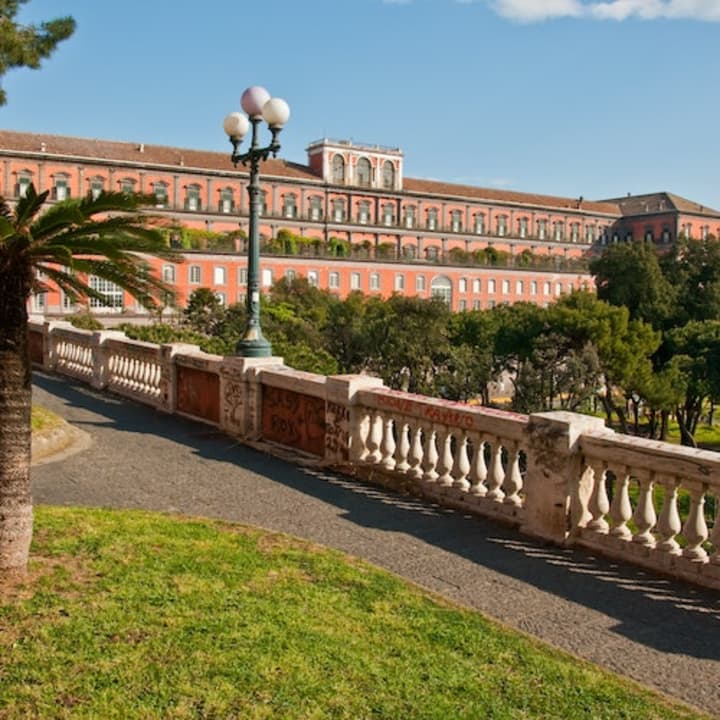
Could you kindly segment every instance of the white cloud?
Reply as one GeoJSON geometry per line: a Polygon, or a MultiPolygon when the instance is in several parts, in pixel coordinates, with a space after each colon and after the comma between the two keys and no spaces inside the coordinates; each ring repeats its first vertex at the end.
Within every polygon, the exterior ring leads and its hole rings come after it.
{"type": "Polygon", "coordinates": [[[705,21],[720,21],[720,0],[487,0],[496,13],[509,19],[521,22],[534,22],[563,17],[582,17],[606,20],[622,20],[633,18],[649,20],[656,19],[685,19],[705,21]]]}

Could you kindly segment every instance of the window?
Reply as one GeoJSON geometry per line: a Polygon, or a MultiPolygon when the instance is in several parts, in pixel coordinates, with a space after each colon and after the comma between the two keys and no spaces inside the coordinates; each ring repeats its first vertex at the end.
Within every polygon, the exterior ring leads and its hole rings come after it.
{"type": "Polygon", "coordinates": [[[97,177],[99,178],[93,178],[90,182],[90,194],[93,199],[97,199],[104,190],[104,179],[97,177]]]}
{"type": "Polygon", "coordinates": [[[296,278],[296,274],[295,270],[291,269],[287,269],[284,274],[285,279],[289,282],[293,282],[296,278]]]}
{"type": "Polygon", "coordinates": [[[485,213],[477,213],[475,216],[475,230],[476,234],[485,234],[485,213]]]}
{"type": "Polygon", "coordinates": [[[701,236],[702,240],[707,240],[707,239],[709,232],[709,226],[706,225],[701,227],[701,236]]]}
{"type": "Polygon", "coordinates": [[[383,224],[386,226],[390,226],[394,225],[395,221],[395,209],[393,204],[388,203],[383,206],[383,224]]]}
{"type": "Polygon", "coordinates": [[[66,200],[69,196],[68,178],[65,174],[60,174],[55,177],[55,183],[52,192],[52,196],[55,200],[60,201],[66,200]]]}
{"type": "Polygon", "coordinates": [[[198,211],[201,209],[200,186],[195,184],[196,185],[191,185],[186,188],[185,209],[191,211],[198,211]]]}
{"type": "Polygon", "coordinates": [[[332,182],[340,184],[345,183],[345,163],[344,158],[340,155],[334,155],[332,162],[332,182]]]}
{"type": "Polygon", "coordinates": [[[319,276],[318,275],[318,271],[314,270],[308,270],[307,276],[308,284],[313,287],[318,287],[319,276]]]}
{"type": "Polygon", "coordinates": [[[452,305],[452,283],[450,279],[444,276],[434,277],[431,283],[431,296],[440,298],[449,305],[452,305]]]}
{"type": "Polygon", "coordinates": [[[339,277],[339,272],[329,272],[329,288],[334,289],[338,289],[340,284],[339,277]]]}
{"type": "Polygon", "coordinates": [[[489,309],[493,309],[496,305],[496,304],[495,300],[488,300],[487,307],[489,309]]]}
{"type": "Polygon", "coordinates": [[[332,204],[333,206],[333,222],[343,222],[345,219],[345,204],[344,200],[340,199],[334,199],[332,204]]]}
{"type": "Polygon", "coordinates": [[[438,246],[431,246],[426,248],[425,252],[427,260],[432,261],[437,261],[439,257],[440,253],[438,246]]]}
{"type": "Polygon", "coordinates": [[[168,188],[167,183],[161,181],[154,183],[153,190],[155,197],[155,201],[156,207],[166,207],[168,204],[168,188]]]}
{"type": "Polygon", "coordinates": [[[633,240],[633,235],[631,231],[627,232],[626,231],[625,240],[627,243],[631,243],[633,240]]]}
{"type": "Polygon", "coordinates": [[[473,306],[473,310],[480,310],[481,308],[481,301],[479,300],[474,300],[473,303],[472,308],[473,306]]]}
{"type": "Polygon", "coordinates": [[[526,238],[528,231],[528,218],[523,217],[519,219],[518,224],[518,234],[520,238],[526,238]]]}
{"type": "Polygon", "coordinates": [[[554,225],[554,240],[559,242],[563,240],[564,236],[564,224],[558,220],[554,225]]]}
{"type": "Polygon", "coordinates": [[[585,232],[585,239],[587,243],[592,243],[595,238],[595,229],[593,225],[586,225],[585,232]]]}
{"type": "Polygon", "coordinates": [[[405,276],[402,274],[396,274],[394,280],[394,291],[404,291],[405,287],[405,276]]]}
{"type": "Polygon", "coordinates": [[[18,176],[18,181],[17,185],[16,192],[17,197],[22,198],[26,197],[27,190],[32,181],[32,177],[30,173],[25,172],[18,176]]]}
{"type": "Polygon", "coordinates": [[[416,292],[424,292],[426,289],[426,279],[424,275],[416,275],[416,292]]]}
{"type": "Polygon", "coordinates": [[[563,292],[563,288],[562,283],[556,281],[555,286],[555,294],[556,296],[560,296],[563,292]]]}
{"type": "Polygon", "coordinates": [[[543,219],[537,221],[537,235],[540,240],[545,240],[547,233],[547,220],[543,219]]]}
{"type": "Polygon", "coordinates": [[[90,308],[103,308],[122,309],[123,305],[123,289],[108,280],[91,275],[88,279],[88,283],[89,287],[99,293],[105,299],[94,298],[90,298],[90,308]]]}
{"type": "Polygon", "coordinates": [[[466,293],[467,291],[467,279],[465,278],[460,278],[458,282],[458,291],[461,293],[466,293]]]}
{"type": "Polygon", "coordinates": [[[376,273],[372,273],[370,276],[370,291],[378,291],[380,288],[380,276],[376,273]]]}
{"type": "Polygon", "coordinates": [[[496,222],[496,234],[501,237],[505,236],[507,233],[507,216],[502,215],[497,217],[496,222]]]}
{"type": "Polygon", "coordinates": [[[361,201],[358,206],[358,223],[363,224],[367,224],[369,221],[369,217],[370,209],[369,202],[365,201],[361,201]]]}
{"type": "Polygon", "coordinates": [[[75,305],[73,299],[69,295],[62,291],[62,305],[63,309],[72,309],[75,305]]]}
{"type": "Polygon", "coordinates": [[[506,295],[509,294],[510,290],[510,284],[509,280],[504,279],[506,280],[502,280],[502,294],[506,295]]]}
{"type": "Polygon", "coordinates": [[[220,304],[220,305],[224,306],[227,304],[226,295],[224,292],[215,292],[215,296],[216,296],[220,304]]]}
{"type": "Polygon", "coordinates": [[[432,208],[427,211],[427,220],[426,224],[428,230],[434,230],[437,228],[438,218],[438,209],[432,208]]]}
{"type": "Polygon", "coordinates": [[[219,208],[220,212],[227,214],[231,213],[234,209],[234,194],[232,188],[225,188],[221,190],[219,202],[219,208]]]}
{"type": "Polygon", "coordinates": [[[546,295],[550,295],[551,293],[551,283],[547,281],[543,283],[543,294],[546,295]]]}
{"type": "Polygon", "coordinates": [[[405,224],[404,222],[406,228],[411,228],[415,227],[416,219],[416,206],[406,206],[405,209],[405,224]]]}
{"type": "Polygon", "coordinates": [[[120,192],[126,194],[130,194],[134,193],[135,185],[136,181],[131,178],[124,178],[119,181],[119,186],[120,192]]]}
{"type": "Polygon", "coordinates": [[[189,268],[189,283],[194,284],[199,284],[201,281],[201,266],[197,265],[191,265],[189,268]]]}
{"type": "Polygon", "coordinates": [[[262,287],[268,287],[272,286],[273,282],[273,274],[272,269],[266,268],[262,270],[262,274],[261,281],[262,287]]]}
{"type": "Polygon", "coordinates": [[[357,272],[351,273],[350,281],[351,289],[354,290],[361,290],[361,275],[357,272]]]}
{"type": "Polygon", "coordinates": [[[283,210],[282,210],[284,218],[295,218],[297,215],[297,199],[295,194],[288,194],[283,196],[283,210]]]}
{"type": "Polygon", "coordinates": [[[671,242],[671,235],[670,231],[668,227],[664,227],[662,231],[662,242],[667,243],[671,242]]]}
{"type": "Polygon", "coordinates": [[[162,272],[162,276],[163,282],[170,283],[175,283],[175,266],[171,265],[163,265],[162,272]]]}
{"type": "Polygon", "coordinates": [[[580,231],[580,227],[579,223],[573,223],[571,226],[571,242],[575,243],[578,242],[579,238],[580,231]]]}
{"type": "Polygon", "coordinates": [[[493,295],[496,291],[496,281],[493,279],[489,279],[488,282],[488,293],[493,295]]]}
{"type": "Polygon", "coordinates": [[[315,196],[310,198],[310,219],[316,221],[322,220],[322,198],[315,196]]]}
{"type": "Polygon", "coordinates": [[[248,273],[247,268],[243,267],[238,268],[238,285],[242,286],[246,286],[248,282],[248,273]]]}
{"type": "Polygon", "coordinates": [[[451,232],[462,232],[462,211],[458,210],[453,210],[451,213],[451,232]]]}
{"type": "Polygon", "coordinates": [[[538,289],[538,285],[537,281],[531,281],[530,286],[530,294],[533,296],[537,295],[538,289]]]}
{"type": "Polygon", "coordinates": [[[644,237],[645,241],[646,242],[650,243],[654,242],[654,235],[653,231],[650,227],[649,229],[646,229],[644,237]]]}
{"type": "Polygon", "coordinates": [[[46,309],[47,292],[39,292],[33,294],[32,299],[33,309],[38,312],[42,312],[46,309]]]}
{"type": "Polygon", "coordinates": [[[356,169],[356,180],[357,184],[363,187],[371,187],[371,176],[372,170],[370,161],[366,158],[362,157],[358,159],[356,169]]]}
{"type": "Polygon", "coordinates": [[[226,285],[226,271],[225,267],[219,266],[215,266],[213,270],[213,283],[216,285],[226,285]]]}
{"type": "Polygon", "coordinates": [[[382,181],[384,189],[394,189],[395,185],[395,169],[393,163],[390,161],[386,161],[383,165],[382,172],[382,181]]]}
{"type": "Polygon", "coordinates": [[[515,289],[516,295],[523,295],[524,293],[524,282],[521,280],[517,280],[516,283],[516,287],[515,289]]]}
{"type": "Polygon", "coordinates": [[[472,292],[475,293],[480,293],[481,291],[481,280],[479,279],[474,279],[472,285],[472,292]]]}

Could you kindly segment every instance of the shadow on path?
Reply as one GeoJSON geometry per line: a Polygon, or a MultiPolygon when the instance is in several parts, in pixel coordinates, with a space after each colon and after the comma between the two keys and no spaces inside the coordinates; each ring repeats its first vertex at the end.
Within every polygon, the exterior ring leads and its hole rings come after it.
{"type": "MultiPolygon", "coordinates": [[[[198,485],[187,489],[196,492],[200,485],[212,492],[212,484],[227,476],[231,485],[248,482],[245,474],[259,476],[251,481],[260,483],[257,504],[250,515],[257,524],[282,530],[283,516],[272,496],[290,490],[331,507],[324,514],[321,505],[294,501],[291,533],[299,534],[296,526],[307,512],[308,538],[379,562],[384,543],[393,560],[385,566],[439,592],[446,584],[450,598],[487,611],[495,605],[502,611],[495,616],[533,633],[534,618],[556,613],[558,625],[571,621],[570,605],[556,602],[557,598],[612,618],[610,632],[662,653],[720,662],[720,597],[716,594],[580,551],[540,544],[498,524],[381,489],[335,473],[295,465],[240,445],[208,426],[164,414],[126,400],[102,394],[63,378],[36,373],[33,380],[41,402],[52,407],[53,401],[67,420],[93,434],[112,430],[112,447],[136,467],[147,467],[156,475],[148,492],[163,493],[163,469],[153,466],[153,457],[145,457],[143,437],[160,438],[187,449],[200,465],[196,470],[188,470],[198,485]],[[339,519],[356,527],[377,530],[376,550],[367,555],[367,532],[358,546],[344,523],[333,532],[331,524],[339,519]],[[419,543],[403,546],[404,536],[445,551],[435,563],[425,560],[419,543]]],[[[86,474],[95,476],[93,503],[138,508],[130,496],[125,504],[110,496],[97,502],[97,469],[111,458],[105,445],[89,450],[54,467],[69,465],[66,473],[81,490],[86,474]]],[[[53,490],[53,465],[33,469],[34,483],[39,477],[42,490],[36,496],[40,502],[65,503],[61,488],[53,490]]],[[[226,493],[213,504],[206,499],[195,508],[190,500],[182,511],[231,519],[235,518],[226,493]]],[[[589,633],[587,642],[593,642],[593,627],[578,627],[568,632],[589,633]]],[[[151,500],[148,509],[167,507],[159,500],[151,500]]],[[[72,504],[84,504],[81,495],[72,504]]]]}

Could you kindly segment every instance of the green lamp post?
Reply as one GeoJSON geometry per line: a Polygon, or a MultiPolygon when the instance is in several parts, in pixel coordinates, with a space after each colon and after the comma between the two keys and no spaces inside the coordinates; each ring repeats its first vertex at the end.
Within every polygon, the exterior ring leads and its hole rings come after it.
{"type": "Polygon", "coordinates": [[[250,205],[249,222],[247,288],[246,304],[248,320],[246,329],[236,348],[237,355],[245,357],[269,357],[272,353],[271,345],[262,333],[260,319],[259,221],[261,188],[259,178],[259,164],[271,155],[275,157],[280,147],[277,137],[290,116],[289,104],[279,98],[272,98],[266,89],[255,86],[245,90],[241,98],[241,106],[247,116],[239,112],[230,113],[225,119],[223,125],[233,147],[231,160],[236,167],[240,163],[249,168],[249,181],[248,190],[250,205]],[[272,133],[269,146],[261,147],[258,141],[258,127],[264,119],[272,133]],[[240,153],[238,149],[249,128],[252,128],[250,146],[246,152],[240,153]]]}

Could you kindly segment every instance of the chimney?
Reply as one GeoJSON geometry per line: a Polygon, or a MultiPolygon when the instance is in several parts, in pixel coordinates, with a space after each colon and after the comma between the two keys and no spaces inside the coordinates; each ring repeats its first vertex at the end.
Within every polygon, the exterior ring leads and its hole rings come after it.
{"type": "Polygon", "coordinates": [[[40,147],[40,151],[42,152],[46,152],[47,150],[47,146],[45,142],[41,142],[40,147]]]}
{"type": "Polygon", "coordinates": [[[138,151],[141,153],[144,153],[144,143],[140,143],[138,147],[138,151]]]}

